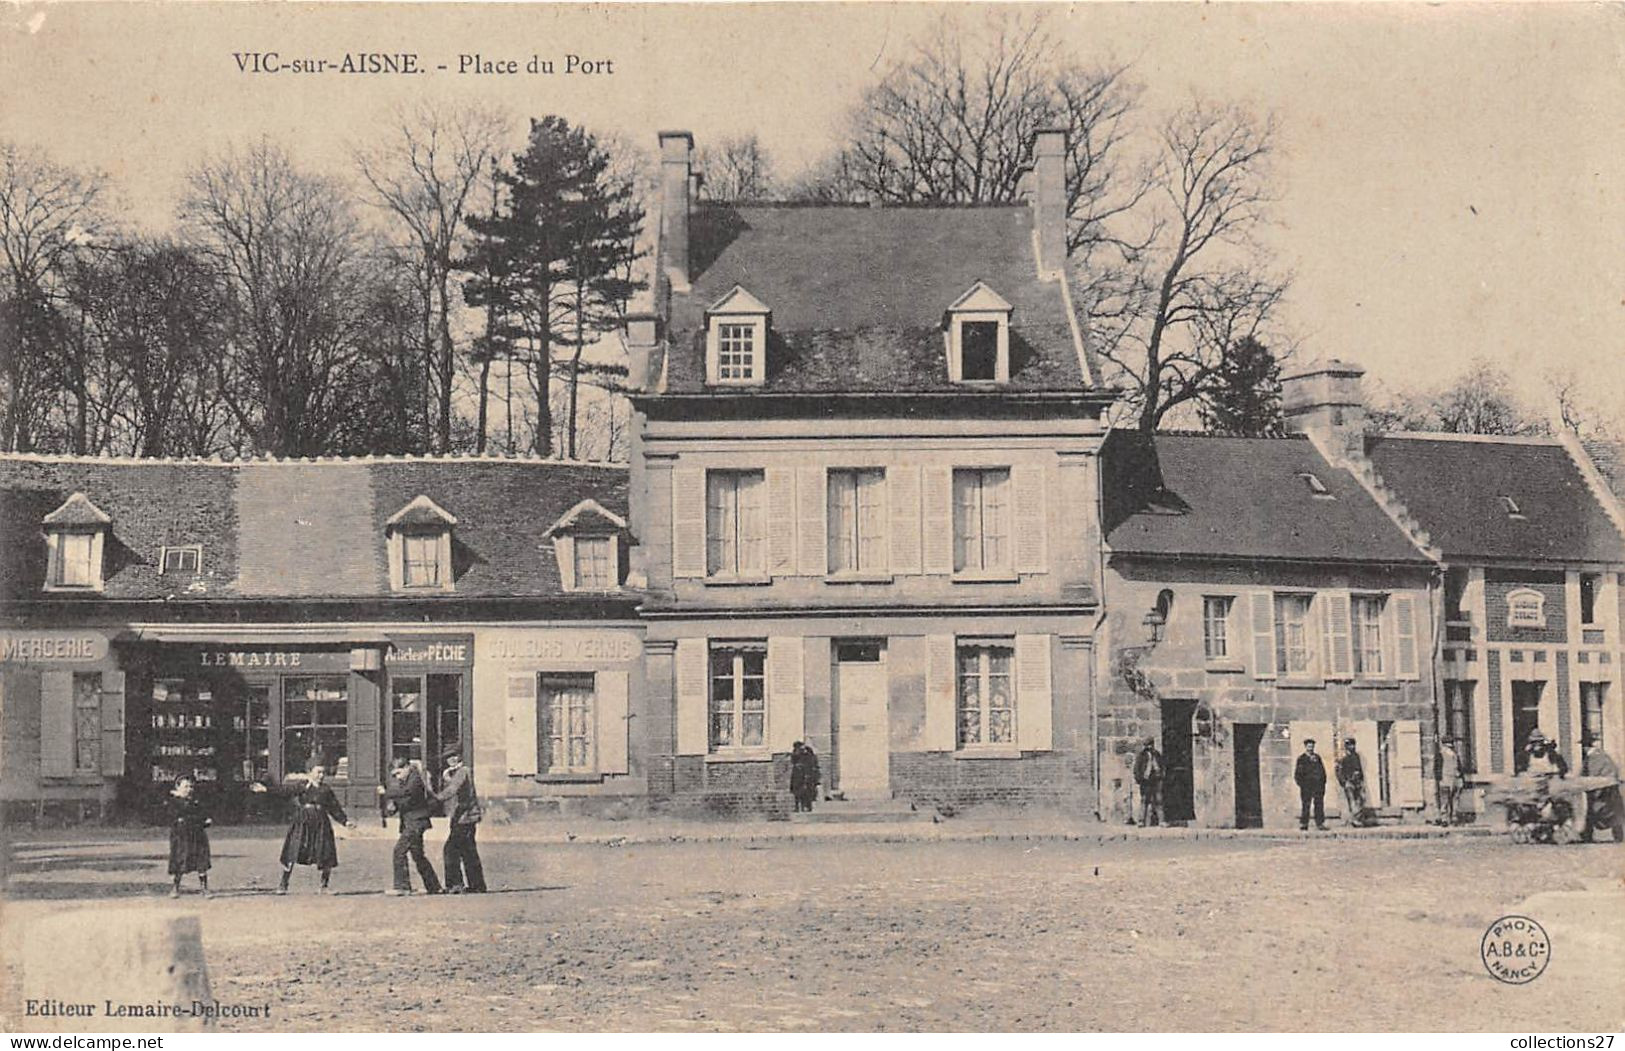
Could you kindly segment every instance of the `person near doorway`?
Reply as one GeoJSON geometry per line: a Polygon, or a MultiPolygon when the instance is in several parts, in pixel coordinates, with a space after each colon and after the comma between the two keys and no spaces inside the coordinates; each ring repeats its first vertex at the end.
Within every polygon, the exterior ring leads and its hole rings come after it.
{"type": "Polygon", "coordinates": [[[209,896],[208,872],[211,867],[211,850],[207,827],[212,823],[207,810],[196,796],[194,778],[182,775],[177,781],[168,800],[170,815],[170,836],[168,870],[173,882],[170,897],[179,897],[182,876],[190,871],[198,874],[204,896],[209,896]]]}
{"type": "Polygon", "coordinates": [[[1546,737],[1538,727],[1529,732],[1525,748],[1528,758],[1525,769],[1527,773],[1539,776],[1556,776],[1561,779],[1566,778],[1570,765],[1557,749],[1556,742],[1546,737]]]}
{"type": "Polygon", "coordinates": [[[1162,791],[1165,772],[1163,755],[1156,747],[1156,737],[1147,737],[1134,762],[1133,776],[1141,795],[1141,826],[1157,826],[1163,819],[1162,791]]]}
{"type": "Polygon", "coordinates": [[[452,745],[444,750],[443,759],[446,764],[437,798],[444,804],[450,827],[443,851],[443,865],[447,893],[483,893],[487,890],[476,841],[477,826],[483,815],[471,772],[463,762],[460,745],[452,745]]]}
{"type": "Polygon", "coordinates": [[[1440,739],[1437,769],[1440,816],[1439,823],[1447,827],[1457,824],[1457,803],[1464,784],[1459,755],[1452,738],[1447,736],[1440,739]]]}
{"type": "Polygon", "coordinates": [[[416,867],[422,881],[425,894],[435,895],[441,892],[440,882],[424,851],[423,834],[430,828],[433,796],[427,787],[421,773],[405,757],[397,757],[393,762],[388,785],[377,788],[393,805],[399,820],[399,835],[393,851],[393,886],[386,894],[403,895],[412,894],[408,864],[409,858],[416,867]]]}
{"type": "Polygon", "coordinates": [[[1356,826],[1363,826],[1369,823],[1367,811],[1366,783],[1362,757],[1357,753],[1357,744],[1355,738],[1346,738],[1344,754],[1336,761],[1336,776],[1345,798],[1347,823],[1356,826]]]}
{"type": "Polygon", "coordinates": [[[1613,785],[1589,791],[1587,795],[1587,815],[1585,828],[1582,838],[1585,842],[1592,842],[1598,829],[1610,829],[1615,843],[1625,842],[1625,811],[1618,782],[1620,774],[1617,764],[1602,748],[1600,740],[1593,734],[1588,734],[1583,742],[1582,775],[1588,777],[1608,778],[1616,781],[1613,785]]]}
{"type": "MultiPolygon", "coordinates": [[[[287,894],[294,865],[315,865],[320,873],[320,891],[326,893],[329,889],[330,872],[338,865],[335,839],[331,822],[336,819],[352,829],[356,823],[349,819],[330,786],[325,783],[326,767],[319,763],[311,766],[304,781],[296,785],[293,798],[295,809],[293,819],[285,839],[280,859],[282,868],[278,890],[278,894],[287,894]]],[[[262,793],[271,791],[264,783],[254,783],[251,790],[262,793]]]]}
{"type": "Polygon", "coordinates": [[[1325,832],[1324,798],[1327,781],[1327,774],[1323,759],[1316,751],[1316,740],[1304,739],[1302,753],[1297,757],[1294,773],[1294,779],[1300,791],[1300,830],[1307,830],[1312,811],[1316,829],[1325,832]]]}
{"type": "Polygon", "coordinates": [[[812,812],[821,778],[818,759],[814,750],[803,741],[796,741],[793,746],[790,761],[790,788],[794,802],[794,809],[799,812],[812,812]]]}

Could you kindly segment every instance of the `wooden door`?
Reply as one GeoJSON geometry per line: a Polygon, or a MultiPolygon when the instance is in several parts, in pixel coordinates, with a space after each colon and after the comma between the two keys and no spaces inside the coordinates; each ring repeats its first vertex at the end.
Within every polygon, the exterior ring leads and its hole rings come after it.
{"type": "Polygon", "coordinates": [[[848,799],[890,799],[889,768],[889,718],[887,700],[888,683],[884,645],[880,643],[839,643],[836,647],[835,684],[837,719],[836,752],[839,787],[848,799]]]}

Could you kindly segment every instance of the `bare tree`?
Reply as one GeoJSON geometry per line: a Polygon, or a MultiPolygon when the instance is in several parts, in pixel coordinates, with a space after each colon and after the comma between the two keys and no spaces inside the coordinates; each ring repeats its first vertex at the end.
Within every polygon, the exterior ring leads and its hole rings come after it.
{"type": "Polygon", "coordinates": [[[1557,424],[1585,440],[1613,438],[1618,421],[1611,421],[1587,392],[1586,385],[1577,372],[1571,369],[1561,369],[1548,374],[1546,387],[1554,406],[1557,424]]]}
{"type": "Polygon", "coordinates": [[[720,139],[715,145],[704,146],[698,151],[697,166],[703,176],[702,191],[709,199],[720,201],[741,201],[762,200],[774,196],[776,186],[772,162],[757,135],[751,134],[720,139]]]}
{"type": "Polygon", "coordinates": [[[1439,388],[1422,390],[1402,390],[1373,398],[1372,423],[1382,430],[1435,431],[1449,433],[1506,435],[1537,435],[1549,433],[1550,427],[1539,415],[1530,411],[1519,399],[1508,374],[1485,359],[1477,358],[1453,381],[1439,388]]]}
{"type": "Polygon", "coordinates": [[[438,452],[450,451],[452,436],[453,398],[457,356],[451,320],[455,307],[451,276],[453,259],[465,234],[463,221],[473,195],[508,130],[506,118],[492,110],[469,106],[454,108],[430,101],[397,109],[386,139],[353,151],[355,162],[375,201],[408,236],[421,256],[421,271],[427,293],[423,300],[425,362],[435,400],[435,432],[428,446],[438,452]]]}

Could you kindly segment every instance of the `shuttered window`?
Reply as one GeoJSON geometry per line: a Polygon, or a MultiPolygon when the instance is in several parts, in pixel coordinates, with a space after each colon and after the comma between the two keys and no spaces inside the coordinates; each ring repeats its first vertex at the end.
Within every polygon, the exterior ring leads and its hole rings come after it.
{"type": "Polygon", "coordinates": [[[742,747],[760,747],[766,743],[766,693],[765,670],[767,651],[765,643],[730,643],[711,646],[710,652],[709,743],[712,750],[742,747]]]}
{"type": "Polygon", "coordinates": [[[881,469],[831,470],[828,477],[828,571],[832,573],[883,572],[887,565],[887,547],[885,493],[885,472],[881,469]]]}
{"type": "Polygon", "coordinates": [[[1223,660],[1230,657],[1229,644],[1229,620],[1234,598],[1226,596],[1206,596],[1204,600],[1203,620],[1204,632],[1204,650],[1207,660],[1223,660]]]}
{"type": "Polygon", "coordinates": [[[708,471],[707,476],[706,536],[707,546],[707,573],[713,576],[754,576],[764,574],[764,535],[763,494],[765,487],[764,471],[708,471]]]}
{"type": "Polygon", "coordinates": [[[1378,677],[1386,673],[1383,628],[1386,596],[1361,595],[1352,598],[1352,611],[1354,672],[1359,677],[1378,677]]]}
{"type": "Polygon", "coordinates": [[[954,571],[968,573],[1010,571],[1012,563],[1009,514],[1010,471],[1004,468],[994,469],[955,469],[953,473],[954,525],[954,571]]]}
{"type": "Polygon", "coordinates": [[[545,674],[541,678],[541,695],[539,739],[542,772],[554,774],[589,773],[596,769],[594,758],[594,677],[590,674],[561,675],[545,674]]]}
{"type": "Polygon", "coordinates": [[[1311,677],[1315,671],[1314,651],[1311,643],[1310,620],[1312,597],[1308,595],[1276,595],[1274,604],[1276,665],[1281,676],[1298,677],[1311,677]]]}
{"type": "Polygon", "coordinates": [[[1013,645],[976,643],[970,644],[961,643],[957,650],[958,682],[958,745],[962,748],[990,745],[1012,745],[1016,739],[1015,685],[1013,679],[1015,651],[1013,645]]]}

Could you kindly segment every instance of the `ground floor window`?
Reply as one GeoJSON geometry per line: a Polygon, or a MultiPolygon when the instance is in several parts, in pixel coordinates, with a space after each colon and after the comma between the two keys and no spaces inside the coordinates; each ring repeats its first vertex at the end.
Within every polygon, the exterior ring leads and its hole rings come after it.
{"type": "Polygon", "coordinates": [[[461,676],[453,673],[432,673],[428,674],[392,674],[390,682],[390,756],[424,764],[430,769],[436,769],[443,751],[448,746],[461,744],[461,676]]]}
{"type": "Polygon", "coordinates": [[[1445,734],[1454,740],[1460,768],[1464,774],[1476,772],[1472,711],[1475,685],[1473,681],[1448,680],[1444,683],[1445,691],[1445,734]]]}
{"type": "Polygon", "coordinates": [[[712,646],[710,654],[709,743],[712,750],[736,747],[759,747],[765,744],[766,695],[765,690],[765,669],[766,647],[764,643],[727,643],[712,646]]]}
{"type": "Polygon", "coordinates": [[[539,746],[542,772],[554,774],[589,773],[595,769],[594,738],[595,681],[592,674],[553,675],[543,674],[540,683],[540,705],[539,746]]]}
{"type": "Polygon", "coordinates": [[[983,643],[960,643],[957,650],[958,680],[957,712],[958,744],[961,748],[988,745],[1014,744],[1015,740],[1014,645],[1006,642],[983,643]]]}
{"type": "Polygon", "coordinates": [[[101,696],[102,678],[99,672],[75,673],[73,677],[74,719],[74,767],[77,774],[99,773],[101,768],[101,696]]]}
{"type": "Polygon", "coordinates": [[[349,681],[346,675],[289,677],[282,678],[283,719],[283,774],[285,778],[308,771],[313,765],[322,764],[332,777],[341,779],[349,777],[348,735],[349,681]]]}
{"type": "Polygon", "coordinates": [[[1581,721],[1582,739],[1593,739],[1599,747],[1606,748],[1604,725],[1605,698],[1608,684],[1604,682],[1582,682],[1580,686],[1581,704],[1581,721]]]}

